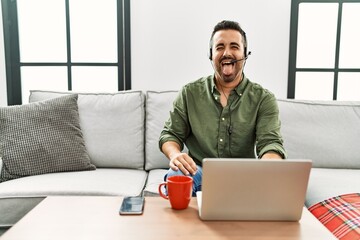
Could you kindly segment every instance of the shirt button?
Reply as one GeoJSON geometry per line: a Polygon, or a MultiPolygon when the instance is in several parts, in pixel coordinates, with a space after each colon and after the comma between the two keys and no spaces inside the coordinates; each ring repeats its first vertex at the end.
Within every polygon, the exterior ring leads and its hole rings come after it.
{"type": "Polygon", "coordinates": [[[224,139],[220,139],[220,142],[224,141],[222,140],[224,139]]]}
{"type": "Polygon", "coordinates": [[[226,118],[222,118],[222,121],[226,120],[224,119],[226,118]]]}

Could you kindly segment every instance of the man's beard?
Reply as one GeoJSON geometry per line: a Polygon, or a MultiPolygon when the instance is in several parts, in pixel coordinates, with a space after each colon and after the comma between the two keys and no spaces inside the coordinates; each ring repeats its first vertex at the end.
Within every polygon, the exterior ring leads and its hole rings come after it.
{"type": "Polygon", "coordinates": [[[241,69],[237,69],[237,65],[235,63],[227,64],[222,64],[225,63],[230,62],[236,59],[232,58],[223,56],[219,61],[217,68],[217,72],[222,81],[223,81],[226,83],[230,83],[232,82],[237,78],[241,71],[241,69]],[[227,68],[230,67],[232,68],[232,73],[228,74],[225,74],[226,70],[223,68],[227,68]]]}
{"type": "Polygon", "coordinates": [[[228,75],[224,75],[222,72],[221,66],[219,66],[217,70],[217,74],[219,78],[220,76],[220,80],[222,80],[226,83],[230,83],[234,81],[241,71],[241,68],[239,71],[232,73],[234,74],[228,75]]]}
{"type": "Polygon", "coordinates": [[[233,82],[235,79],[235,77],[238,75],[232,76],[234,75],[226,76],[223,75],[222,78],[224,82],[229,83],[233,82]]]}

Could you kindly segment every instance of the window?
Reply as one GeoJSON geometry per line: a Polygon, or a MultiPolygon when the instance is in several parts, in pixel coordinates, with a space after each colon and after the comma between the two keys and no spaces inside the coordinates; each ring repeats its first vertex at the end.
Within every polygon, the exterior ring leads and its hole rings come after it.
{"type": "Polygon", "coordinates": [[[3,10],[6,66],[7,70],[8,105],[26,103],[31,89],[36,89],[62,91],[70,90],[77,91],[87,91],[110,92],[121,90],[131,89],[130,40],[130,0],[16,0],[3,0],[2,4],[3,10]]]}
{"type": "Polygon", "coordinates": [[[288,98],[315,100],[360,100],[360,62],[359,58],[360,54],[360,30],[359,26],[360,22],[360,1],[348,0],[309,1],[299,0],[292,0],[290,48],[289,63],[288,92],[288,98]]]}

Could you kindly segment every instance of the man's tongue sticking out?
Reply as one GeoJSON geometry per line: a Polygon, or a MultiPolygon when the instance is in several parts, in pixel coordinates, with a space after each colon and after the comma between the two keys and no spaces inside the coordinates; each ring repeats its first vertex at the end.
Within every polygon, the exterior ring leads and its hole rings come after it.
{"type": "Polygon", "coordinates": [[[233,74],[234,68],[234,64],[225,64],[223,65],[222,66],[222,72],[225,76],[229,76],[229,75],[233,74]]]}

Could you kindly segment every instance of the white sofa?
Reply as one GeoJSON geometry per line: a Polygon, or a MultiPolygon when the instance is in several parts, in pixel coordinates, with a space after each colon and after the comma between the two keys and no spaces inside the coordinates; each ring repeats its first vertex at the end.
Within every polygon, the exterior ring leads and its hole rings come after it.
{"type": "MultiPolygon", "coordinates": [[[[125,91],[112,94],[106,93],[78,93],[78,103],[80,124],[91,161],[97,168],[93,171],[51,173],[20,178],[0,183],[0,228],[5,229],[11,226],[15,223],[47,196],[56,195],[139,195],[143,193],[147,196],[157,195],[157,187],[162,181],[168,167],[168,160],[160,153],[158,145],[159,135],[164,123],[167,118],[177,91],[167,91],[161,92],[149,91],[145,93],[141,91],[125,91]]],[[[360,103],[316,102],[289,100],[278,100],[282,125],[282,132],[289,158],[303,158],[312,159],[313,163],[306,201],[306,205],[309,206],[324,199],[346,193],[360,192],[360,150],[358,140],[360,133],[360,103]]],[[[32,91],[30,95],[30,102],[39,101],[69,94],[68,92],[32,91]]]]}
{"type": "Polygon", "coordinates": [[[309,207],[318,202],[347,193],[360,193],[360,102],[322,101],[278,100],[281,121],[282,125],[281,130],[283,136],[285,148],[288,154],[288,158],[303,158],[312,159],[313,165],[311,172],[305,204],[309,207]]]}
{"type": "MultiPolygon", "coordinates": [[[[38,175],[20,178],[0,183],[0,228],[6,229],[15,223],[47,196],[56,195],[102,195],[135,196],[144,193],[148,195],[156,195],[157,187],[168,167],[168,161],[160,152],[158,146],[158,140],[161,129],[167,117],[168,111],[172,105],[172,101],[177,91],[172,91],[159,93],[150,91],[145,94],[141,91],[125,91],[112,94],[106,93],[99,93],[91,94],[83,93],[78,95],[79,120],[88,153],[93,164],[97,167],[95,171],[63,172],[38,175]]],[[[28,102],[34,102],[70,94],[69,92],[32,91],[28,102]]]]}

